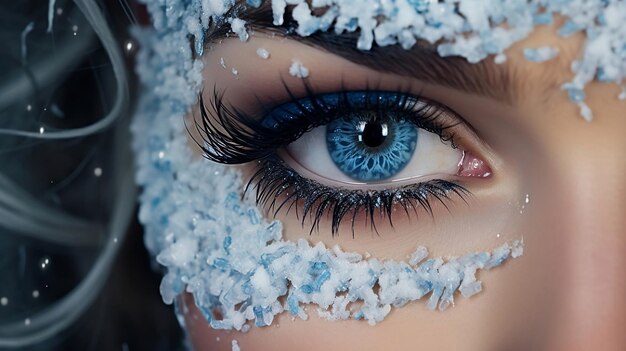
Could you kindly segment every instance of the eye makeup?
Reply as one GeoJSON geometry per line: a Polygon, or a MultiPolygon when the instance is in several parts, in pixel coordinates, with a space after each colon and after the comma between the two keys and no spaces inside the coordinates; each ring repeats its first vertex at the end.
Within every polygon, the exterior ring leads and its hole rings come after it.
{"type": "Polygon", "coordinates": [[[399,206],[403,215],[410,216],[420,210],[424,210],[432,216],[431,201],[436,200],[442,203],[454,196],[464,199],[470,192],[462,186],[449,181],[438,179],[406,185],[395,189],[375,190],[349,190],[322,185],[312,180],[304,178],[276,157],[270,157],[260,162],[246,189],[252,187],[256,189],[256,204],[265,207],[276,214],[285,208],[288,216],[291,209],[300,218],[303,226],[308,218],[311,222],[309,233],[320,229],[320,223],[329,216],[332,235],[337,234],[343,220],[348,219],[352,227],[352,235],[355,235],[354,228],[356,221],[367,224],[377,233],[376,220],[385,219],[391,222],[395,211],[399,206]]]}
{"type": "MultiPolygon", "coordinates": [[[[216,91],[208,109],[200,96],[202,120],[194,122],[205,144],[200,144],[208,159],[227,165],[257,161],[245,191],[256,190],[256,204],[277,215],[281,210],[299,217],[303,226],[307,220],[310,224],[309,233],[320,229],[320,222],[330,222],[331,233],[335,235],[344,219],[350,220],[353,237],[355,222],[368,223],[372,231],[379,232],[374,219],[386,219],[393,226],[392,218],[397,210],[408,217],[422,209],[433,217],[431,201],[437,201],[444,205],[453,198],[464,201],[470,194],[469,190],[458,182],[463,178],[449,180],[434,178],[439,167],[423,170],[421,174],[400,171],[409,164],[422,163],[426,160],[413,160],[418,134],[428,133],[440,139],[431,138],[431,142],[448,154],[448,170],[455,169],[448,179],[455,175],[465,177],[486,176],[479,171],[490,172],[482,160],[455,149],[454,136],[463,122],[443,106],[438,103],[404,93],[385,91],[344,91],[317,95],[309,87],[306,98],[297,98],[288,90],[293,100],[271,109],[265,116],[255,117],[242,113],[235,107],[226,105],[216,91]],[[304,177],[295,169],[290,145],[299,143],[307,134],[311,134],[310,142],[301,149],[320,148],[310,158],[310,163],[322,163],[318,154],[327,154],[332,161],[316,173],[327,173],[323,180],[304,177]],[[316,146],[316,138],[324,135],[310,130],[325,129],[326,145],[316,146]],[[481,166],[468,171],[468,162],[463,160],[470,159],[481,166]],[[404,174],[404,180],[387,182],[399,173],[404,174]],[[333,174],[341,176],[347,182],[337,182],[333,174]],[[276,151],[286,147],[287,152],[276,151]],[[337,147],[343,147],[343,153],[338,151],[337,147]],[[365,128],[379,128],[372,131],[365,128]]],[[[437,159],[439,155],[427,152],[426,157],[437,159]]]]}
{"type": "MultiPolygon", "coordinates": [[[[147,134],[138,137],[140,170],[138,177],[145,187],[139,217],[146,226],[146,242],[160,264],[168,269],[160,288],[165,303],[173,303],[183,291],[191,294],[199,310],[213,329],[232,329],[245,331],[254,326],[261,327],[271,325],[278,314],[287,313],[296,318],[307,319],[312,310],[328,320],[362,319],[372,325],[384,320],[393,309],[402,307],[414,301],[424,300],[429,309],[447,310],[458,296],[470,297],[481,291],[482,285],[477,276],[479,271],[493,268],[523,253],[523,242],[519,241],[504,244],[491,251],[473,252],[458,257],[430,258],[426,248],[419,245],[406,261],[377,259],[318,243],[314,245],[305,240],[287,241],[283,239],[282,222],[264,219],[256,204],[266,203],[276,207],[296,205],[292,202],[277,203],[280,196],[297,196],[314,217],[332,208],[333,227],[359,207],[372,218],[372,211],[385,211],[393,205],[402,207],[407,213],[417,208],[429,210],[432,199],[443,202],[447,196],[467,196],[467,190],[455,182],[438,179],[415,182],[389,190],[339,190],[302,177],[281,159],[277,150],[324,123],[341,120],[345,114],[370,115],[363,113],[379,110],[390,114],[389,121],[402,121],[433,130],[438,140],[450,144],[458,124],[450,123],[450,116],[416,102],[425,100],[410,96],[412,108],[406,108],[409,95],[391,92],[362,91],[353,93],[361,105],[347,101],[350,93],[317,96],[309,95],[268,111],[268,119],[237,113],[234,107],[215,108],[222,113],[211,117],[206,111],[197,126],[216,134],[204,134],[206,157],[220,158],[225,163],[256,162],[259,169],[248,186],[257,188],[256,197],[241,197],[246,184],[239,170],[218,163],[192,157],[185,128],[179,123],[151,124],[160,107],[172,113],[172,104],[164,105],[159,99],[147,100],[134,128],[147,134]],[[258,131],[266,133],[264,138],[257,137],[258,131]],[[326,114],[315,113],[321,107],[326,114]]],[[[366,120],[381,123],[381,116],[366,120]]],[[[210,105],[224,106],[220,99],[210,105]]]]}
{"type": "MultiPolygon", "coordinates": [[[[624,75],[625,31],[621,24],[626,15],[626,5],[620,1],[600,0],[560,0],[502,1],[490,5],[478,4],[471,0],[432,1],[428,0],[393,2],[366,0],[331,0],[313,3],[302,0],[294,0],[287,3],[283,0],[268,0],[226,15],[246,19],[254,30],[265,29],[291,36],[299,36],[299,41],[310,41],[324,47],[324,42],[337,41],[339,45],[375,53],[381,48],[397,46],[406,51],[424,46],[439,57],[460,57],[472,64],[487,61],[497,66],[507,63],[507,50],[516,43],[527,38],[537,26],[550,26],[562,19],[563,23],[557,30],[559,37],[567,38],[584,33],[586,42],[571,68],[574,78],[567,82],[561,81],[559,85],[573,103],[578,105],[582,117],[587,121],[593,120],[592,111],[586,103],[585,86],[593,80],[615,83],[623,88],[616,98],[625,99],[623,80],[624,75]]],[[[523,56],[527,61],[537,63],[553,60],[559,55],[559,48],[550,46],[524,48],[523,56]]],[[[213,39],[224,31],[219,29],[213,39]]]]}
{"type": "Polygon", "coordinates": [[[407,121],[418,127],[439,135],[442,141],[451,141],[453,135],[447,131],[456,125],[443,115],[444,107],[434,102],[426,102],[418,97],[400,92],[374,91],[342,91],[334,93],[316,94],[310,87],[306,87],[307,97],[297,98],[291,91],[287,84],[283,83],[291,101],[271,109],[267,115],[258,117],[243,113],[236,106],[230,106],[225,103],[221,94],[216,90],[208,106],[201,93],[200,99],[201,122],[196,121],[195,126],[202,136],[203,142],[197,144],[204,150],[206,159],[225,164],[240,164],[260,159],[273,153],[277,149],[297,140],[300,136],[316,127],[330,123],[346,122],[350,118],[360,121],[384,121],[391,120],[397,122],[407,121]]]}
{"type": "MultiPolygon", "coordinates": [[[[421,300],[431,309],[446,310],[458,296],[471,297],[482,289],[479,271],[493,268],[523,253],[523,243],[518,241],[502,244],[493,250],[475,251],[458,256],[431,257],[427,248],[416,245],[412,255],[404,260],[387,260],[303,240],[285,241],[281,221],[265,219],[256,203],[277,209],[309,201],[309,217],[335,216],[328,228],[337,228],[342,220],[354,220],[353,213],[370,214],[392,206],[407,214],[414,210],[429,211],[432,200],[445,205],[447,199],[468,197],[470,178],[480,178],[482,167],[472,174],[461,174],[472,152],[461,150],[464,145],[456,145],[456,135],[464,126],[451,113],[432,101],[400,91],[339,91],[321,94],[292,95],[284,104],[271,106],[257,115],[244,114],[235,106],[227,105],[218,92],[206,102],[216,113],[212,115],[205,110],[197,127],[206,132],[201,144],[209,160],[193,158],[183,120],[201,88],[203,66],[193,62],[190,47],[177,45],[175,50],[158,44],[163,37],[147,34],[140,40],[145,51],[139,57],[139,70],[143,84],[151,87],[141,99],[133,127],[138,168],[136,180],[143,187],[139,217],[145,228],[145,244],[166,271],[160,289],[165,303],[173,303],[184,291],[192,294],[196,305],[213,328],[243,330],[270,325],[277,314],[286,313],[305,320],[312,312],[330,320],[356,319],[375,324],[385,319],[393,309],[421,300]],[[333,149],[332,140],[361,147],[361,155],[342,153],[334,154],[334,167],[350,180],[344,191],[329,181],[302,177],[286,154],[292,144],[315,129],[324,127],[326,131],[354,127],[356,132],[347,140],[326,139],[326,148],[333,149]],[[373,163],[365,168],[343,166],[350,158],[387,156],[394,140],[402,140],[406,153],[414,155],[418,152],[423,130],[445,143],[455,161],[453,171],[404,177],[398,176],[411,168],[408,163],[381,170],[373,163]],[[249,178],[238,169],[223,164],[253,164],[259,167],[248,187],[258,192],[241,197],[249,178]],[[279,202],[294,193],[300,197],[294,202],[279,202]],[[370,182],[372,188],[354,189],[370,182]],[[164,55],[155,48],[162,48],[172,55],[164,55]]],[[[159,34],[168,33],[167,40],[173,43],[187,43],[188,29],[170,31],[166,22],[160,22],[159,34]]],[[[182,17],[193,18],[193,9],[186,8],[182,17]]],[[[274,60],[280,54],[272,50],[274,60]]]]}
{"type": "MultiPolygon", "coordinates": [[[[405,123],[433,134],[433,140],[460,157],[464,154],[453,147],[455,136],[462,133],[462,124],[440,106],[423,98],[400,91],[361,91],[304,95],[270,108],[261,115],[242,114],[235,106],[226,106],[223,98],[205,102],[222,113],[213,115],[206,110],[198,126],[215,134],[205,135],[207,155],[230,161],[225,163],[256,163],[258,172],[248,185],[257,189],[256,196],[242,196],[248,179],[238,169],[204,159],[193,157],[183,119],[175,101],[158,96],[145,97],[133,126],[139,167],[137,178],[144,187],[141,201],[140,218],[146,229],[146,245],[166,271],[160,289],[165,303],[173,303],[185,291],[192,295],[196,305],[212,328],[242,330],[271,325],[276,315],[284,313],[303,319],[316,312],[328,320],[357,319],[373,324],[381,322],[394,310],[415,301],[424,301],[430,309],[444,310],[450,307],[458,296],[471,297],[483,288],[478,276],[479,271],[493,268],[523,253],[522,241],[507,242],[493,250],[472,252],[456,257],[429,257],[428,249],[418,245],[407,260],[384,260],[318,243],[314,245],[303,239],[290,241],[284,240],[281,221],[265,219],[257,204],[299,208],[298,204],[277,202],[288,194],[296,193],[302,202],[309,201],[309,217],[325,213],[335,217],[328,228],[337,228],[342,219],[352,221],[357,206],[372,219],[371,211],[387,211],[390,205],[406,214],[418,210],[427,212],[432,205],[427,201],[445,202],[447,197],[462,198],[470,193],[458,182],[465,179],[454,171],[443,180],[436,177],[411,179],[408,183],[394,183],[388,188],[389,177],[373,181],[382,189],[342,190],[301,176],[280,156],[292,142],[315,129],[339,120],[347,121],[360,128],[360,122],[377,123],[405,123]],[[384,116],[371,111],[385,111],[384,116]]],[[[357,184],[370,180],[356,179],[357,184]]]]}

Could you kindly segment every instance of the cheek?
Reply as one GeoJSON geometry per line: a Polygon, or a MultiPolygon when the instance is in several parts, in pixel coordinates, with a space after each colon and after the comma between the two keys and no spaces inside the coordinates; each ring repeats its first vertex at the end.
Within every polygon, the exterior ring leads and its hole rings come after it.
{"type": "MultiPolygon", "coordinates": [[[[541,298],[541,295],[523,295],[522,277],[529,274],[519,264],[504,270],[491,272],[484,281],[489,287],[491,297],[479,296],[472,300],[459,300],[452,309],[443,313],[430,311],[422,304],[410,304],[400,309],[394,309],[384,322],[372,327],[362,321],[347,320],[331,322],[320,318],[314,313],[310,313],[310,318],[304,321],[285,314],[279,315],[271,326],[262,328],[253,328],[247,333],[213,330],[194,305],[193,297],[185,293],[179,302],[187,306],[179,309],[188,311],[182,316],[194,350],[205,351],[221,350],[230,351],[234,339],[243,350],[274,350],[278,351],[299,350],[305,351],[324,350],[386,350],[392,347],[397,350],[414,350],[417,344],[422,349],[465,350],[501,350],[520,334],[528,338],[537,332],[530,326],[528,315],[538,311],[533,304],[518,303],[522,301],[532,301],[530,297],[541,298]],[[507,296],[507,298],[493,298],[498,296],[507,296]]],[[[315,312],[316,306],[309,306],[307,312],[315,312]]]]}
{"type": "MultiPolygon", "coordinates": [[[[223,200],[215,196],[221,192],[206,191],[199,197],[199,190],[189,197],[203,200],[195,203],[214,203],[187,213],[205,213],[207,217],[193,215],[193,228],[191,232],[182,231],[157,255],[157,260],[170,269],[161,287],[165,297],[180,294],[180,284],[184,284],[190,294],[181,299],[190,331],[197,333],[198,328],[206,330],[208,320],[213,328],[250,330],[249,335],[255,335],[257,329],[272,330],[274,325],[283,325],[293,319],[315,319],[320,307],[322,311],[321,316],[332,319],[365,319],[374,324],[386,318],[392,306],[400,306],[423,297],[428,309],[444,309],[450,306],[457,288],[464,296],[470,296],[479,291],[481,284],[473,278],[481,268],[487,269],[498,266],[511,256],[521,255],[521,246],[504,246],[489,252],[465,255],[459,258],[424,260],[427,252],[420,259],[412,257],[408,263],[392,261],[365,260],[358,254],[345,253],[338,249],[329,250],[319,245],[313,247],[304,241],[295,244],[281,240],[280,227],[277,222],[267,225],[254,209],[239,201],[237,196],[226,189],[226,196],[223,200]],[[266,328],[249,327],[253,323],[266,328]]],[[[237,189],[236,173],[213,173],[211,181],[223,186],[231,183],[232,189],[237,189]]],[[[362,321],[340,321],[359,330],[368,325],[362,321]]],[[[408,304],[408,310],[424,312],[424,304],[408,304]]],[[[435,312],[425,312],[414,315],[429,319],[435,312]]],[[[207,333],[216,343],[220,333],[207,333]]],[[[197,179],[184,176],[179,181],[197,179]]],[[[331,323],[319,322],[323,327],[331,323]]]]}

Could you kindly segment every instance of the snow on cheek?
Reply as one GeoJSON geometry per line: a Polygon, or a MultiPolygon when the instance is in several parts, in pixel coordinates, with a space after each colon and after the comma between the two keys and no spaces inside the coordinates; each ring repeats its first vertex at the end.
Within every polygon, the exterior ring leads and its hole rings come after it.
{"type": "Polygon", "coordinates": [[[179,240],[160,253],[156,258],[159,263],[165,266],[175,265],[176,266],[184,266],[194,259],[195,254],[198,249],[198,241],[193,238],[184,237],[179,240]]]}

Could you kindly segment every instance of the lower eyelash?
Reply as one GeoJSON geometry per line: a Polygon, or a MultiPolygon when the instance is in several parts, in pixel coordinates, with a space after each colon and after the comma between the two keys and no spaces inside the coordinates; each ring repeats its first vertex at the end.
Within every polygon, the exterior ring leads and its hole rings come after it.
{"type": "Polygon", "coordinates": [[[447,209],[446,201],[450,201],[452,196],[456,195],[465,201],[472,193],[460,184],[440,179],[436,179],[386,190],[350,190],[326,186],[301,176],[276,155],[271,155],[259,161],[256,169],[245,188],[244,194],[251,190],[256,190],[255,198],[257,205],[265,207],[275,216],[285,207],[288,214],[295,206],[296,216],[301,220],[303,227],[307,218],[312,219],[309,235],[315,230],[319,230],[320,222],[324,216],[331,216],[331,227],[333,236],[337,234],[341,223],[346,217],[351,220],[352,234],[354,238],[355,217],[361,212],[365,214],[365,220],[369,223],[372,230],[378,233],[375,218],[386,218],[393,227],[392,217],[394,210],[397,206],[401,207],[407,215],[412,211],[417,215],[417,211],[420,207],[433,217],[431,201],[435,200],[440,202],[447,209]],[[299,202],[303,202],[301,214],[298,210],[299,202]]]}

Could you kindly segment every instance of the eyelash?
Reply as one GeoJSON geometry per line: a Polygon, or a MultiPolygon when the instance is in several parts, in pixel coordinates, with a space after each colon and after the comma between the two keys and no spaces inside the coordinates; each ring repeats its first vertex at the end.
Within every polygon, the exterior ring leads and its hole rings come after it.
{"type": "Polygon", "coordinates": [[[445,142],[456,148],[454,141],[454,133],[448,131],[462,122],[454,123],[440,120],[440,116],[446,111],[445,107],[417,96],[413,96],[406,93],[395,93],[396,100],[388,101],[378,98],[387,92],[366,90],[362,91],[341,91],[336,103],[330,105],[323,98],[334,94],[315,94],[310,87],[305,85],[307,96],[299,99],[285,86],[287,92],[292,102],[301,113],[292,115],[279,121],[270,127],[266,125],[266,119],[248,115],[225,103],[222,94],[215,89],[210,103],[214,116],[207,109],[202,92],[199,96],[201,123],[194,123],[202,138],[203,143],[196,142],[202,149],[209,160],[224,164],[242,164],[261,159],[273,154],[280,148],[296,140],[305,133],[315,128],[326,124],[349,113],[357,111],[383,111],[408,120],[420,128],[436,134],[445,142]],[[365,106],[353,106],[347,95],[351,93],[362,93],[375,103],[365,106]],[[311,109],[303,104],[305,100],[309,100],[311,109]],[[418,102],[423,105],[416,109],[418,102]]]}
{"type": "MultiPolygon", "coordinates": [[[[436,199],[447,208],[445,200],[449,200],[451,194],[455,194],[465,201],[470,192],[459,184],[445,180],[437,179],[388,190],[343,190],[323,185],[313,180],[302,177],[276,156],[271,156],[259,162],[257,169],[249,181],[245,189],[244,194],[252,187],[256,190],[256,204],[266,206],[276,216],[281,209],[287,207],[287,214],[298,202],[303,202],[301,220],[303,227],[307,218],[312,219],[309,235],[319,228],[320,222],[325,215],[331,215],[331,231],[333,236],[337,234],[341,223],[347,215],[351,213],[351,226],[353,238],[355,232],[354,228],[356,216],[363,211],[366,223],[369,223],[371,229],[378,233],[375,220],[377,211],[386,218],[393,228],[392,214],[395,206],[400,206],[409,217],[411,209],[417,215],[417,208],[423,208],[432,216],[431,199],[436,199]]],[[[295,211],[298,217],[298,205],[295,211]]]]}
{"type": "Polygon", "coordinates": [[[287,214],[295,207],[297,216],[304,226],[307,218],[311,219],[310,235],[315,229],[319,231],[320,223],[324,216],[330,217],[332,235],[336,235],[343,220],[350,217],[353,238],[355,231],[355,219],[361,212],[365,214],[365,221],[378,234],[375,219],[385,217],[393,228],[392,216],[396,206],[401,207],[408,216],[411,209],[417,216],[417,209],[422,208],[433,217],[431,201],[436,199],[447,209],[446,200],[450,200],[452,195],[458,195],[464,202],[471,193],[463,186],[454,182],[436,179],[385,190],[349,190],[327,186],[301,176],[278,156],[277,151],[309,131],[355,111],[385,111],[387,118],[406,119],[418,127],[438,135],[443,142],[449,142],[455,149],[453,127],[462,122],[452,123],[439,118],[448,110],[439,104],[405,93],[394,93],[396,100],[388,101],[380,97],[387,92],[365,90],[356,92],[343,91],[335,94],[315,94],[311,88],[306,86],[307,97],[299,99],[285,86],[292,101],[287,103],[299,113],[285,114],[283,109],[280,119],[268,118],[271,113],[260,119],[244,113],[224,102],[223,95],[215,89],[208,109],[201,93],[199,98],[201,122],[193,121],[201,136],[203,144],[194,139],[204,152],[204,157],[212,161],[224,164],[241,164],[257,161],[256,169],[245,187],[244,195],[251,189],[256,190],[256,203],[277,214],[282,209],[287,207],[287,214]],[[352,93],[364,94],[367,104],[355,107],[348,97],[352,93]],[[331,105],[325,100],[329,96],[339,96],[331,105]],[[298,210],[298,203],[302,203],[302,215],[298,210]],[[268,127],[269,119],[274,123],[268,127]]]}

